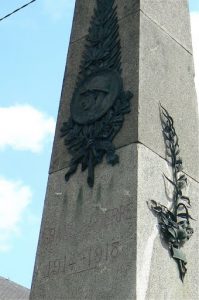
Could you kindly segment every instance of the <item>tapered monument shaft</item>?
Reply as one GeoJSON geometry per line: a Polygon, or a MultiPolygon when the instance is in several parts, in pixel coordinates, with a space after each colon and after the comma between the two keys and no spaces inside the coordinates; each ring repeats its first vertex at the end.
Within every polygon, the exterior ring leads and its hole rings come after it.
{"type": "Polygon", "coordinates": [[[30,299],[35,300],[109,300],[158,299],[186,300],[199,298],[199,267],[198,263],[199,245],[198,221],[193,221],[190,216],[198,219],[199,210],[198,203],[199,185],[198,112],[196,94],[194,84],[194,73],[188,5],[187,0],[76,0],[76,5],[59,110],[40,234],[33,277],[30,299]]]}

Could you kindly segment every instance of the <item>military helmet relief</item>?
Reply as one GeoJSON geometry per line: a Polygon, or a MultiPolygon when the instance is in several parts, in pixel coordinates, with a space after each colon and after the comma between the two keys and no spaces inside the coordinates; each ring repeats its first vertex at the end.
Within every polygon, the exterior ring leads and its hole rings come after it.
{"type": "Polygon", "coordinates": [[[61,136],[65,138],[65,143],[72,157],[69,170],[65,176],[67,182],[71,175],[76,172],[78,165],[81,164],[82,171],[88,169],[87,183],[92,188],[94,184],[94,170],[96,165],[100,163],[106,154],[107,163],[114,165],[119,162],[119,158],[115,151],[115,147],[112,140],[122,127],[124,120],[124,115],[130,112],[130,100],[133,96],[131,92],[125,92],[123,88],[123,83],[121,75],[121,51],[119,35],[119,30],[117,14],[117,8],[114,0],[97,0],[97,6],[90,24],[89,33],[86,39],[86,43],[76,87],[72,97],[70,109],[71,113],[69,120],[62,125],[61,132],[61,136]]]}

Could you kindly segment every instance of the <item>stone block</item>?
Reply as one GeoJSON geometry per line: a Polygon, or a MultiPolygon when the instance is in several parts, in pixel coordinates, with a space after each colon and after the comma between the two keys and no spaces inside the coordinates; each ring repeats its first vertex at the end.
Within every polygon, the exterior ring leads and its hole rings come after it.
{"type": "Polygon", "coordinates": [[[137,183],[136,179],[137,169],[137,147],[132,145],[119,150],[120,163],[114,167],[107,166],[106,162],[96,167],[95,185],[93,189],[89,188],[86,182],[86,174],[78,171],[67,184],[64,180],[65,169],[49,175],[49,179],[39,242],[31,295],[30,299],[39,300],[43,299],[54,300],[82,300],[101,299],[108,300],[135,299],[136,259],[136,199],[137,183]]]}
{"type": "Polygon", "coordinates": [[[199,179],[197,160],[199,162],[198,127],[199,129],[197,102],[194,84],[194,79],[193,60],[192,56],[179,45],[163,32],[143,14],[141,14],[140,23],[141,32],[140,35],[140,48],[139,77],[140,79],[139,86],[138,133],[138,140],[152,150],[164,158],[165,156],[165,149],[164,140],[161,131],[161,126],[159,114],[159,102],[163,105],[174,119],[176,131],[179,137],[179,142],[181,150],[181,155],[183,159],[185,172],[197,180],[199,179]]]}
{"type": "MultiPolygon", "coordinates": [[[[180,279],[178,267],[176,262],[170,257],[167,246],[160,237],[158,229],[158,224],[157,217],[151,212],[146,204],[146,201],[154,200],[170,208],[173,189],[172,185],[165,179],[163,174],[172,179],[172,174],[171,169],[166,161],[159,157],[158,155],[142,145],[138,145],[138,174],[137,205],[137,287],[137,300],[165,300],[186,300],[190,299],[195,300],[199,298],[199,292],[198,285],[199,275],[198,271],[199,267],[198,257],[199,249],[199,226],[198,221],[191,221],[194,233],[190,240],[184,245],[183,250],[187,258],[187,273],[183,284],[180,279]]],[[[188,184],[183,194],[189,196],[191,201],[192,207],[190,210],[191,215],[198,220],[199,204],[198,200],[199,184],[191,178],[187,176],[188,184]]]]}
{"type": "Polygon", "coordinates": [[[140,7],[141,11],[157,25],[164,31],[173,39],[181,45],[188,51],[192,53],[191,31],[190,24],[188,4],[187,0],[140,0],[140,7]]]}

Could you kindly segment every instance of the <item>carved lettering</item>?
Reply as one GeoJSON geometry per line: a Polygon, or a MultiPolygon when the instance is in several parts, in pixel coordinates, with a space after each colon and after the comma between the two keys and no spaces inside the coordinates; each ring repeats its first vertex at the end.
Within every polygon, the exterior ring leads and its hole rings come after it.
{"type": "Polygon", "coordinates": [[[77,236],[81,236],[90,232],[93,232],[94,228],[99,227],[99,229],[104,231],[108,230],[109,226],[118,226],[121,222],[125,224],[126,223],[129,227],[132,220],[132,211],[133,211],[131,202],[128,203],[112,209],[109,209],[104,212],[97,208],[92,212],[89,220],[82,223],[80,228],[77,229],[75,223],[65,223],[64,228],[60,228],[57,232],[55,227],[46,227],[43,232],[42,239],[45,244],[51,244],[54,242],[58,242],[62,240],[67,240],[72,237],[74,239],[79,237],[77,236]]]}
{"type": "Polygon", "coordinates": [[[111,259],[116,259],[119,255],[121,250],[120,247],[121,241],[115,241],[104,245],[97,245],[86,250],[85,250],[81,256],[77,255],[71,258],[66,257],[49,261],[49,262],[45,268],[47,270],[45,273],[45,277],[48,278],[56,275],[63,274],[63,273],[69,276],[75,274],[91,270],[96,268],[103,263],[103,264],[107,263],[111,259]]]}

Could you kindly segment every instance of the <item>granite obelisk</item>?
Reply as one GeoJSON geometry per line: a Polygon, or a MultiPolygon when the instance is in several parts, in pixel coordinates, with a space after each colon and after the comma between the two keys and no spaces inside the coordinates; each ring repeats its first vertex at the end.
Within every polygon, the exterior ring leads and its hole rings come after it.
{"type": "Polygon", "coordinates": [[[55,135],[48,182],[30,297],[31,300],[112,300],[154,299],[195,300],[199,298],[199,274],[198,270],[199,240],[198,222],[199,208],[198,200],[199,188],[199,150],[198,146],[199,130],[197,101],[194,83],[194,72],[188,4],[186,0],[171,1],[167,0],[76,0],[76,4],[55,135]]]}

